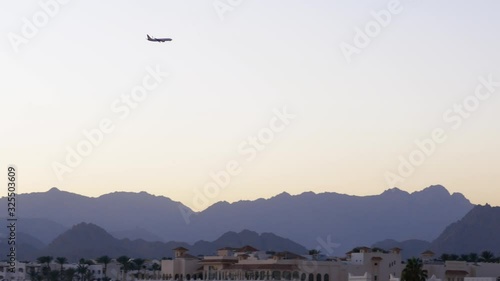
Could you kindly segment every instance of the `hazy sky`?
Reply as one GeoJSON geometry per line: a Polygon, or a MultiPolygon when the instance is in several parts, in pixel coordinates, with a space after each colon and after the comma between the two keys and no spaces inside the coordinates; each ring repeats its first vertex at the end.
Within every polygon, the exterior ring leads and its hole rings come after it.
{"type": "Polygon", "coordinates": [[[238,0],[202,1],[158,0],[136,1],[27,0],[23,1],[0,1],[0,94],[0,168],[13,163],[19,168],[19,193],[45,191],[54,186],[67,191],[93,196],[116,191],[143,191],[172,198],[196,209],[202,209],[215,202],[269,197],[285,191],[295,195],[305,191],[345,193],[359,195],[378,194],[393,186],[412,192],[433,184],[442,184],[452,192],[461,192],[475,203],[500,205],[500,177],[498,161],[500,157],[500,49],[498,1],[346,1],[260,1],[238,0]],[[211,174],[226,170],[228,165],[233,173],[227,186],[220,182],[216,188],[211,174]],[[91,144],[83,132],[97,130],[103,121],[109,130],[91,144]],[[145,40],[147,33],[153,36],[174,38],[172,42],[156,43],[145,40]],[[78,161],[67,155],[79,148],[87,154],[78,161]],[[139,97],[127,103],[121,97],[139,97]],[[419,140],[427,145],[419,150],[419,140]]]}

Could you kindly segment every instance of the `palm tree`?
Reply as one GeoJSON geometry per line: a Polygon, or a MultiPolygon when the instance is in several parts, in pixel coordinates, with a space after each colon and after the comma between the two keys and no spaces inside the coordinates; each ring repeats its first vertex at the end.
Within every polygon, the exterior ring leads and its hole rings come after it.
{"type": "Polygon", "coordinates": [[[465,254],[461,254],[460,256],[460,260],[462,261],[466,261],[467,263],[469,260],[469,255],[465,254]]]}
{"type": "Polygon", "coordinates": [[[63,265],[67,263],[67,258],[63,257],[58,257],[57,256],[56,261],[60,266],[60,275],[62,279],[63,271],[63,265]]]}
{"type": "Polygon", "coordinates": [[[50,265],[51,261],[52,263],[53,257],[51,256],[42,256],[37,258],[37,262],[41,264],[42,264],[42,274],[45,276],[46,280],[49,280],[49,275],[51,270],[50,265]]]}
{"type": "Polygon", "coordinates": [[[403,270],[402,273],[401,280],[404,281],[426,281],[427,277],[427,272],[423,270],[423,265],[422,260],[415,258],[410,258],[412,259],[408,259],[406,266],[403,270]]]}
{"type": "Polygon", "coordinates": [[[50,271],[49,276],[49,280],[52,281],[59,281],[60,272],[58,271],[50,271]]]}
{"type": "Polygon", "coordinates": [[[141,269],[143,268],[144,264],[146,261],[146,260],[141,258],[137,258],[133,260],[133,261],[137,267],[138,271],[138,278],[140,278],[141,269]]]}
{"type": "Polygon", "coordinates": [[[85,281],[86,274],[88,270],[88,265],[84,263],[80,262],[77,267],[76,271],[78,274],[79,278],[81,281],[85,281]]]}
{"type": "Polygon", "coordinates": [[[97,257],[97,262],[103,264],[104,266],[103,271],[104,277],[104,281],[108,281],[107,272],[107,267],[110,262],[111,262],[111,258],[109,256],[105,255],[98,258],[97,257]]]}
{"type": "Polygon", "coordinates": [[[152,278],[157,279],[156,274],[157,271],[161,270],[161,266],[159,264],[155,263],[153,263],[151,267],[151,269],[153,272],[154,277],[152,278]]]}
{"type": "Polygon", "coordinates": [[[309,250],[308,253],[308,254],[312,256],[313,260],[317,260],[319,255],[321,251],[316,249],[311,249],[313,250],[309,250]]]}
{"type": "Polygon", "coordinates": [[[481,254],[481,259],[485,262],[489,263],[493,261],[494,259],[494,254],[492,252],[488,251],[483,251],[481,254]]]}
{"type": "Polygon", "coordinates": [[[38,271],[34,271],[36,270],[32,267],[28,273],[31,281],[39,281],[43,278],[42,277],[38,271]]]}
{"type": "Polygon", "coordinates": [[[130,258],[127,256],[121,256],[117,258],[117,262],[121,264],[122,266],[123,276],[123,280],[126,280],[126,275],[128,271],[130,268],[130,258]]]}
{"type": "Polygon", "coordinates": [[[470,253],[469,256],[469,261],[475,263],[478,261],[478,254],[476,253],[470,253]]]}
{"type": "Polygon", "coordinates": [[[446,261],[449,260],[450,256],[450,255],[446,253],[442,253],[444,254],[441,254],[440,258],[442,261],[446,261]]]}
{"type": "Polygon", "coordinates": [[[73,281],[74,277],[76,273],[76,270],[73,268],[69,268],[64,271],[64,277],[61,278],[65,278],[62,280],[69,281],[73,281]]]}

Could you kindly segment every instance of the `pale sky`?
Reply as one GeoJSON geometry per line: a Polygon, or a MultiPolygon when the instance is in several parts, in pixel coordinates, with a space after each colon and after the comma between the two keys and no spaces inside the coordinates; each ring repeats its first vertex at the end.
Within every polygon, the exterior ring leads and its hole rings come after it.
{"type": "Polygon", "coordinates": [[[0,94],[0,168],[14,163],[19,169],[19,193],[46,191],[52,187],[89,196],[96,196],[116,191],[143,191],[168,197],[199,210],[219,201],[233,201],[270,197],[285,191],[294,194],[310,191],[367,195],[378,194],[394,186],[410,192],[435,184],[442,184],[452,192],[461,192],[474,203],[500,205],[498,161],[500,157],[500,109],[500,75],[499,1],[378,1],[248,1],[191,1],[171,0],[124,1],[66,0],[63,5],[53,0],[0,1],[0,94]],[[67,151],[87,141],[83,132],[95,130],[104,118],[112,123],[114,130],[106,134],[74,168],[67,165],[67,151]],[[170,73],[142,101],[136,102],[126,117],[111,106],[125,106],[120,96],[128,96],[150,76],[148,68],[170,73]],[[420,153],[414,141],[428,139],[439,127],[446,136],[413,172],[406,175],[397,172],[401,160],[420,153]],[[238,174],[230,175],[231,183],[218,191],[203,191],[213,181],[209,173],[223,171],[229,163],[238,163],[238,174]],[[356,45],[355,38],[368,27],[373,26],[369,44],[356,45]],[[172,42],[160,43],[146,41],[146,35],[174,38],[172,42]],[[275,109],[295,115],[286,124],[276,117],[275,109]],[[258,143],[259,150],[246,141],[260,133],[267,143],[258,143]],[[358,50],[347,61],[341,47],[347,44],[358,50]],[[53,163],[68,167],[59,180],[53,163]],[[460,115],[454,105],[465,101],[470,103],[460,115]],[[376,23],[374,14],[388,14],[387,22],[376,23]],[[388,171],[400,178],[394,185],[386,180],[388,171]],[[273,121],[281,122],[279,132],[268,129],[273,121]],[[196,198],[200,193],[207,199],[202,205],[196,198]],[[379,12],[394,6],[399,7],[392,12],[379,12]],[[493,80],[485,87],[479,80],[493,80]],[[213,5],[231,9],[216,11],[213,5]],[[477,87],[482,99],[474,97],[477,87]],[[26,26],[35,22],[35,31],[26,26]]]}

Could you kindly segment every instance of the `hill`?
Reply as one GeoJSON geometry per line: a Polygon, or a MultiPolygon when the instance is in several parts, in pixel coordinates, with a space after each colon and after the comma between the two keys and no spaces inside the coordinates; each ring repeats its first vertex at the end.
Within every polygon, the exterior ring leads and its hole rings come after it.
{"type": "Polygon", "coordinates": [[[431,186],[421,191],[410,193],[395,188],[374,196],[355,196],[333,193],[316,194],[309,192],[294,196],[284,193],[272,198],[232,203],[222,202],[214,205],[192,218],[193,233],[205,233],[209,239],[228,230],[237,231],[246,228],[261,232],[269,232],[288,237],[310,248],[321,246],[328,240],[339,245],[337,249],[322,249],[324,254],[341,256],[346,252],[358,245],[369,245],[387,239],[403,240],[414,239],[432,241],[451,223],[463,217],[473,206],[462,194],[450,194],[443,186],[431,186]],[[217,228],[210,227],[217,221],[217,228]]]}
{"type": "MultiPolygon", "coordinates": [[[[230,231],[238,233],[245,229],[251,229],[260,233],[270,233],[289,238],[311,249],[323,246],[328,240],[339,246],[334,249],[322,249],[324,254],[341,256],[347,251],[358,245],[369,245],[381,240],[390,239],[401,241],[411,239],[432,241],[450,224],[461,218],[474,207],[461,193],[450,194],[443,186],[431,186],[421,191],[410,193],[395,188],[387,190],[380,195],[366,196],[356,196],[334,193],[319,193],[307,192],[297,195],[284,193],[268,199],[261,199],[231,203],[220,202],[190,217],[190,222],[186,223],[179,209],[190,210],[187,207],[166,197],[151,195],[147,193],[115,192],[95,198],[87,197],[53,188],[47,192],[18,195],[19,200],[23,202],[23,207],[18,212],[19,217],[49,220],[62,227],[44,228],[44,243],[50,243],[49,237],[55,237],[71,226],[83,221],[104,226],[106,230],[121,238],[138,239],[163,242],[170,241],[184,241],[190,244],[200,240],[212,241],[230,231]]],[[[24,233],[37,237],[41,232],[33,229],[24,233]]],[[[5,204],[6,198],[1,198],[0,203],[5,204]]]]}
{"type": "Polygon", "coordinates": [[[45,248],[33,253],[30,260],[42,255],[61,256],[66,257],[72,261],[76,261],[82,258],[95,258],[99,256],[106,255],[113,257],[124,255],[130,256],[136,258],[155,258],[172,257],[172,249],[181,246],[189,249],[192,255],[214,255],[217,249],[226,246],[237,248],[247,245],[251,245],[262,250],[287,251],[294,251],[300,254],[307,254],[306,248],[288,239],[284,238],[268,233],[259,234],[253,231],[245,230],[239,233],[231,232],[226,233],[213,242],[199,241],[192,245],[182,242],[150,242],[142,240],[118,239],[109,234],[102,228],[94,224],[88,223],[81,223],[74,226],[69,230],[59,236],[45,248]]]}
{"type": "Polygon", "coordinates": [[[431,243],[427,241],[414,239],[407,240],[399,242],[391,239],[386,239],[388,240],[381,241],[374,244],[373,243],[373,247],[375,247],[387,250],[393,248],[398,248],[402,249],[401,255],[404,260],[414,257],[420,257],[421,253],[431,248],[430,247],[431,243]]]}
{"type": "Polygon", "coordinates": [[[443,253],[466,254],[473,252],[478,253],[484,250],[489,250],[496,254],[500,253],[500,223],[500,207],[493,207],[486,205],[484,206],[476,206],[460,220],[448,226],[439,237],[432,242],[431,249],[439,254],[443,253]]]}

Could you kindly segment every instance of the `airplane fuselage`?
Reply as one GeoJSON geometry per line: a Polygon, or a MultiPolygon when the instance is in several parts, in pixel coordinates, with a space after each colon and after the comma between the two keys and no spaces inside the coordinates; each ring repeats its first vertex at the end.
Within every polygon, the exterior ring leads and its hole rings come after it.
{"type": "Polygon", "coordinates": [[[147,34],[147,39],[148,41],[157,42],[161,42],[172,41],[172,39],[170,38],[155,38],[148,35],[147,34]]]}

